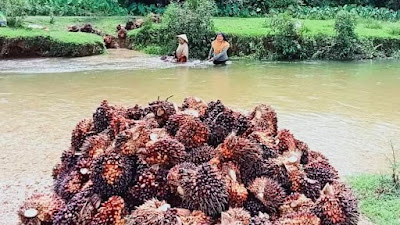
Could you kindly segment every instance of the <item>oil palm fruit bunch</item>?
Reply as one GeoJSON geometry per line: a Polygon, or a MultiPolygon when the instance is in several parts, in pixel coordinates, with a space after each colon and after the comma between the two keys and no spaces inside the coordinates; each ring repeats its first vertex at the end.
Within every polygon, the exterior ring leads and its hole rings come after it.
{"type": "Polygon", "coordinates": [[[84,119],[77,124],[71,135],[71,145],[62,153],[60,162],[53,168],[54,194],[34,194],[22,204],[18,214],[22,224],[87,225],[98,225],[102,224],[119,225],[125,224],[166,225],[314,225],[355,225],[358,221],[358,202],[351,190],[340,181],[338,172],[324,155],[309,148],[306,143],[298,139],[288,129],[278,129],[276,112],[271,106],[263,104],[255,107],[248,113],[231,109],[218,100],[207,103],[197,97],[187,97],[179,107],[167,99],[153,101],[145,106],[135,105],[129,108],[112,105],[104,100],[93,114],[91,119],[84,119]]]}

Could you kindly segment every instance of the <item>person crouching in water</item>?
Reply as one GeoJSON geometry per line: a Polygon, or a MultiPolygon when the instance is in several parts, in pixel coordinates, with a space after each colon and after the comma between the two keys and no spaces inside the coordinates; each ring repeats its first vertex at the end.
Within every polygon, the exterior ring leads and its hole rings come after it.
{"type": "Polygon", "coordinates": [[[230,45],[227,40],[225,35],[222,33],[218,33],[215,39],[211,44],[211,47],[208,58],[208,61],[212,61],[215,64],[225,64],[226,61],[228,61],[228,56],[227,52],[230,46],[230,45]]]}
{"type": "Polygon", "coordinates": [[[178,38],[178,42],[179,44],[177,49],[175,52],[175,58],[178,63],[184,63],[188,61],[189,55],[188,39],[185,33],[177,36],[178,38]]]}

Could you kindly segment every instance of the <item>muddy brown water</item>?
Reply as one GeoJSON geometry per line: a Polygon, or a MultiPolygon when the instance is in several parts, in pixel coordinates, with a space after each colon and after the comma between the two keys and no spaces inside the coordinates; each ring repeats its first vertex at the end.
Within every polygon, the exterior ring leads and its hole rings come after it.
{"type": "Polygon", "coordinates": [[[235,61],[227,66],[217,67],[199,62],[193,62],[186,65],[176,65],[162,62],[157,58],[145,56],[129,51],[114,51],[107,55],[72,59],[24,59],[0,61],[0,205],[0,214],[5,216],[0,223],[14,224],[16,220],[15,210],[25,197],[37,189],[42,189],[51,184],[51,170],[64,149],[68,148],[71,132],[77,122],[84,118],[88,118],[103,99],[108,99],[110,103],[128,106],[138,103],[144,104],[159,97],[164,98],[173,95],[170,101],[181,102],[185,96],[193,95],[208,100],[222,99],[223,103],[235,109],[251,110],[255,105],[263,103],[271,104],[278,112],[278,124],[280,129],[290,129],[298,139],[305,141],[313,149],[323,152],[343,176],[365,173],[382,173],[389,170],[386,156],[390,155],[390,140],[400,149],[400,61],[334,62],[273,62],[235,61]]]}

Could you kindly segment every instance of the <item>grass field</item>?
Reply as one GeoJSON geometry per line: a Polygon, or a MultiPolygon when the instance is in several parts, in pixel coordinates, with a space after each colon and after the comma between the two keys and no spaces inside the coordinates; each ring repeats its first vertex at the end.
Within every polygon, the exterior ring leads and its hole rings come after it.
{"type": "Polygon", "coordinates": [[[400,225],[400,190],[394,189],[390,176],[370,175],[361,175],[359,176],[349,177],[348,180],[360,201],[360,206],[361,212],[369,218],[373,222],[379,225],[400,225]]]}

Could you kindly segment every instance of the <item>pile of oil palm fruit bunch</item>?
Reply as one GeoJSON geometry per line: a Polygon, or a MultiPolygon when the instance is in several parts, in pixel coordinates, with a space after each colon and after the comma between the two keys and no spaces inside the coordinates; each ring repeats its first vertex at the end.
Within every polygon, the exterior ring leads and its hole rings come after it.
{"type": "Polygon", "coordinates": [[[197,97],[187,97],[179,107],[168,100],[157,100],[143,107],[136,105],[130,108],[115,106],[103,101],[91,118],[80,121],[72,132],[71,147],[62,153],[61,160],[53,169],[54,189],[51,193],[33,195],[24,202],[18,212],[21,224],[39,224],[70,225],[75,224],[140,225],[209,225],[213,224],[232,225],[355,225],[358,221],[358,202],[352,192],[338,177],[338,173],[321,153],[309,149],[307,144],[295,138],[288,129],[278,130],[276,112],[269,105],[260,104],[247,114],[230,109],[219,100],[207,103],[197,97]]]}

